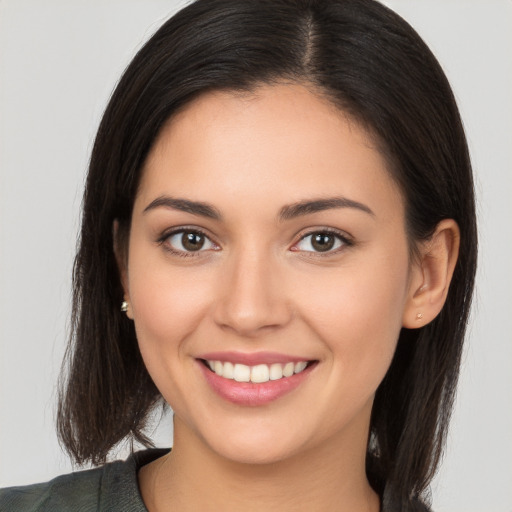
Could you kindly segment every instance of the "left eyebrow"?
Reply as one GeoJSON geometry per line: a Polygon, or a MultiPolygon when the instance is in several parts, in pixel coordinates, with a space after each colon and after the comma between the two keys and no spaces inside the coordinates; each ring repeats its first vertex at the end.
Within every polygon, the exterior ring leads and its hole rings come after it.
{"type": "Polygon", "coordinates": [[[330,209],[345,208],[351,208],[359,210],[368,214],[374,217],[376,215],[369,207],[362,203],[343,197],[332,197],[330,198],[326,198],[302,201],[289,205],[285,206],[280,210],[279,219],[283,221],[292,219],[300,216],[307,215],[330,209]]]}

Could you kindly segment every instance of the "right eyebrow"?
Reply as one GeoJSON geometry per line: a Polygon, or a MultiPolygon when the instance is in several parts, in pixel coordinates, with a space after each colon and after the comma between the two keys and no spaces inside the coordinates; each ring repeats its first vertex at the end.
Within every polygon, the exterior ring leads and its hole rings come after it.
{"type": "Polygon", "coordinates": [[[159,207],[163,207],[177,210],[216,220],[221,220],[222,218],[221,214],[215,207],[208,203],[172,197],[165,195],[163,195],[152,201],[143,211],[144,214],[159,207]]]}

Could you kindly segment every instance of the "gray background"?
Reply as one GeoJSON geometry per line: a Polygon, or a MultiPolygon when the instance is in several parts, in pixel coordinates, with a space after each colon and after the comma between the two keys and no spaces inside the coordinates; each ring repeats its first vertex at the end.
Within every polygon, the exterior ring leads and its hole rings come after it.
{"type": "MultiPolygon", "coordinates": [[[[60,0],[0,0],[0,486],[42,481],[72,468],[58,447],[53,424],[55,385],[65,342],[70,300],[70,278],[84,174],[98,120],[118,76],[142,43],[181,2],[166,0],[60,0]]],[[[438,57],[452,83],[465,122],[476,175],[481,245],[477,295],[446,457],[432,489],[435,512],[512,512],[512,273],[509,266],[512,249],[512,180],[511,176],[512,116],[512,2],[508,0],[387,0],[387,4],[399,12],[419,31],[438,57]]],[[[168,417],[155,435],[159,445],[170,445],[168,417]]]]}

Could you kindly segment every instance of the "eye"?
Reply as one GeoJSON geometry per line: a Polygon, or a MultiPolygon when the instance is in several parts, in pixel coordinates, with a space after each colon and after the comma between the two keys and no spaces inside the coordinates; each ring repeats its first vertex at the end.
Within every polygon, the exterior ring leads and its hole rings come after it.
{"type": "Polygon", "coordinates": [[[197,230],[183,229],[182,230],[176,231],[162,238],[162,242],[172,251],[178,253],[192,253],[215,249],[218,247],[203,233],[197,230]]]}
{"type": "Polygon", "coordinates": [[[351,242],[345,237],[339,234],[328,231],[318,231],[316,232],[310,233],[305,236],[295,245],[293,249],[300,251],[321,253],[334,252],[342,247],[346,245],[351,245],[351,242]]]}

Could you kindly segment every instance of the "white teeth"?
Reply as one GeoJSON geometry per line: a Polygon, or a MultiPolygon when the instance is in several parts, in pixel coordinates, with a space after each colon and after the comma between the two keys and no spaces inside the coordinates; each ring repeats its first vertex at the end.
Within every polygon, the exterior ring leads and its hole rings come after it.
{"type": "Polygon", "coordinates": [[[283,376],[285,377],[289,377],[294,374],[294,370],[295,366],[293,362],[289,362],[288,364],[287,362],[283,369],[283,376]]]}
{"type": "Polygon", "coordinates": [[[270,380],[277,380],[282,378],[283,376],[283,369],[281,364],[277,363],[270,365],[270,374],[269,376],[270,380]]]}
{"type": "Polygon", "coordinates": [[[261,383],[269,381],[269,368],[266,364],[262,364],[252,367],[251,372],[251,376],[250,380],[254,383],[261,383]]]}
{"type": "Polygon", "coordinates": [[[294,373],[299,373],[303,371],[306,367],[307,366],[307,362],[303,361],[295,364],[294,371],[294,373]]]}
{"type": "Polygon", "coordinates": [[[275,363],[270,365],[262,364],[253,366],[249,366],[242,364],[234,364],[230,362],[225,362],[212,360],[208,360],[207,363],[210,369],[218,375],[222,377],[240,382],[264,383],[270,380],[278,380],[282,378],[290,377],[294,374],[302,372],[308,365],[307,361],[303,361],[295,363],[289,362],[285,364],[275,363]]]}
{"type": "Polygon", "coordinates": [[[234,367],[234,373],[233,377],[235,381],[240,382],[249,382],[250,380],[251,368],[248,366],[241,364],[235,364],[234,367]]]}
{"type": "Polygon", "coordinates": [[[215,361],[214,366],[214,370],[217,375],[222,376],[223,374],[223,365],[221,361],[215,361]]]}
{"type": "Polygon", "coordinates": [[[230,379],[234,379],[234,365],[230,362],[226,362],[224,363],[223,364],[223,377],[230,379]]]}

